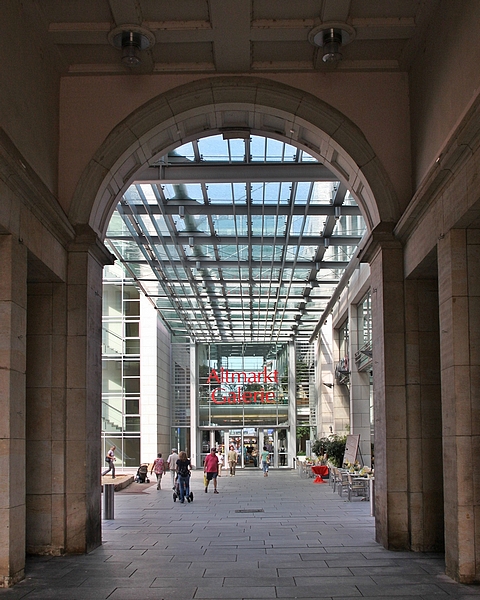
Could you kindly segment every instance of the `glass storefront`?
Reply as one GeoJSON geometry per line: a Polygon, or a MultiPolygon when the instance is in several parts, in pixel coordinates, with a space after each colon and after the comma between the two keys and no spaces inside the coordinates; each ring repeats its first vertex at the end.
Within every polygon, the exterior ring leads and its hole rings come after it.
{"type": "Polygon", "coordinates": [[[289,420],[288,374],[288,343],[274,344],[243,343],[239,344],[199,344],[197,348],[199,379],[197,395],[198,401],[198,425],[201,432],[201,457],[202,461],[213,444],[226,455],[231,445],[237,450],[240,467],[260,467],[258,458],[265,444],[271,453],[271,466],[286,466],[288,462],[287,435],[289,420]]]}
{"type": "Polygon", "coordinates": [[[288,425],[288,395],[287,344],[262,344],[246,343],[244,344],[199,344],[198,349],[199,379],[198,393],[199,403],[199,426],[220,428],[288,425]]]}

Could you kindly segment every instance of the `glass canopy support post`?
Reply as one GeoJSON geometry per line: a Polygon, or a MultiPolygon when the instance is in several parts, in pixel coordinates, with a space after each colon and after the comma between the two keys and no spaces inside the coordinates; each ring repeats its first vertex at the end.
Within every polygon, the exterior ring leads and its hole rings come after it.
{"type": "Polygon", "coordinates": [[[190,340],[190,458],[192,467],[201,468],[202,464],[197,464],[197,457],[200,457],[197,438],[198,412],[197,402],[198,374],[197,348],[196,343],[192,340],[190,340]]]}
{"type": "Polygon", "coordinates": [[[289,424],[288,435],[288,463],[287,461],[288,466],[296,467],[294,460],[296,456],[296,449],[297,445],[296,438],[296,366],[296,359],[295,344],[291,340],[288,344],[288,396],[289,400],[288,407],[288,420],[289,424]]]}

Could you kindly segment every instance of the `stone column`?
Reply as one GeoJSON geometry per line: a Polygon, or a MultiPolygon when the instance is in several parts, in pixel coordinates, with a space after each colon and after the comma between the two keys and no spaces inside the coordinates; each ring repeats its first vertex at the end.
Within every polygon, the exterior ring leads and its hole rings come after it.
{"type": "Polygon", "coordinates": [[[0,235],[0,437],[0,587],[9,587],[24,578],[25,556],[25,415],[26,323],[27,289],[27,251],[25,246],[11,235],[0,235]]]}
{"type": "Polygon", "coordinates": [[[443,440],[443,470],[446,475],[444,486],[445,514],[445,555],[447,575],[463,583],[480,582],[480,465],[479,461],[480,441],[480,231],[453,229],[438,242],[439,302],[440,308],[440,340],[443,440]]]}
{"type": "Polygon", "coordinates": [[[316,342],[316,350],[318,358],[317,380],[318,390],[317,433],[318,438],[329,436],[333,431],[334,421],[334,413],[333,392],[335,380],[334,370],[335,371],[333,352],[333,331],[330,316],[326,321],[325,326],[320,329],[318,338],[316,342]]]}
{"type": "Polygon", "coordinates": [[[438,280],[406,280],[405,285],[406,315],[406,357],[408,438],[409,521],[410,525],[411,549],[415,551],[441,551],[444,547],[443,479],[452,475],[443,469],[442,450],[442,428],[441,409],[438,292],[438,280]]]}
{"type": "Polygon", "coordinates": [[[77,229],[76,240],[68,247],[67,318],[66,459],[66,552],[71,553],[82,553],[90,551],[101,543],[101,491],[100,480],[102,463],[101,458],[101,352],[102,330],[102,269],[104,265],[112,262],[112,257],[88,225],[77,229]]]}
{"type": "Polygon", "coordinates": [[[27,483],[27,526],[26,543],[27,553],[62,555],[65,550],[65,387],[66,365],[66,285],[62,283],[46,283],[28,283],[27,354],[27,451],[26,463],[27,483]]]}
{"type": "Polygon", "coordinates": [[[349,350],[350,390],[350,432],[355,435],[360,435],[360,443],[359,448],[364,465],[371,467],[371,434],[370,411],[370,373],[358,372],[355,360],[355,354],[360,347],[359,338],[357,312],[357,306],[349,304],[349,342],[350,346],[349,350]]]}
{"type": "Polygon", "coordinates": [[[385,547],[391,549],[409,549],[408,508],[407,447],[407,413],[405,383],[404,281],[403,272],[403,252],[399,243],[387,232],[381,232],[380,241],[374,244],[369,253],[369,260],[371,268],[372,308],[374,415],[375,423],[375,452],[376,538],[385,547]]]}

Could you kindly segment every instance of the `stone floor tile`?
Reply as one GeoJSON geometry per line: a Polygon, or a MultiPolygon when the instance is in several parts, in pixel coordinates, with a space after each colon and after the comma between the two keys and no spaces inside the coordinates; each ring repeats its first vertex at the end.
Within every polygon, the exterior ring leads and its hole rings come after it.
{"type": "Polygon", "coordinates": [[[348,596],[354,598],[362,597],[361,592],[352,584],[345,584],[340,582],[333,585],[297,586],[292,588],[286,586],[277,588],[277,598],[339,598],[348,596]]]}
{"type": "MultiPolygon", "coordinates": [[[[115,494],[115,519],[103,522],[103,545],[87,555],[56,557],[29,557],[26,564],[26,580],[9,590],[0,589],[0,599],[27,600],[209,600],[219,599],[266,600],[272,598],[353,600],[362,596],[374,600],[435,600],[442,597],[451,600],[467,600],[480,595],[480,586],[460,586],[445,575],[443,555],[431,553],[389,552],[375,542],[374,522],[367,503],[350,504],[333,493],[329,486],[313,486],[311,480],[301,480],[294,471],[278,473],[264,481],[261,473],[251,470],[221,482],[221,495],[195,493],[195,502],[183,506],[172,502],[171,491],[115,494]],[[263,513],[247,513],[234,511],[262,508],[263,513]]],[[[193,472],[194,490],[201,490],[202,472],[193,472]]]]}
{"type": "Polygon", "coordinates": [[[242,600],[247,597],[253,599],[263,598],[266,599],[277,598],[275,587],[271,586],[252,587],[248,586],[232,587],[220,587],[216,588],[208,587],[199,587],[196,592],[195,599],[212,600],[217,599],[224,600],[235,599],[242,600]]]}

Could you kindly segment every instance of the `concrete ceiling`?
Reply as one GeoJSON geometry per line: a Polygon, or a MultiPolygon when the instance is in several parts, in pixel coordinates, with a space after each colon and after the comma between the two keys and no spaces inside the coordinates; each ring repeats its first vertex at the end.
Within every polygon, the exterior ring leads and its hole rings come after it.
{"type": "Polygon", "coordinates": [[[421,48],[426,26],[439,0],[264,0],[65,0],[43,0],[37,4],[39,12],[38,29],[58,51],[61,72],[70,74],[121,73],[129,70],[121,61],[121,52],[108,41],[108,33],[126,24],[144,28],[153,34],[155,44],[143,52],[141,66],[130,69],[138,72],[241,73],[329,71],[335,69],[343,71],[407,71],[417,51],[421,48]],[[309,42],[309,32],[326,23],[342,23],[353,29],[352,40],[342,48],[343,61],[332,64],[323,63],[321,50],[309,42]]]}

